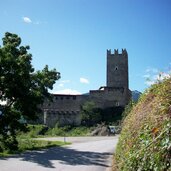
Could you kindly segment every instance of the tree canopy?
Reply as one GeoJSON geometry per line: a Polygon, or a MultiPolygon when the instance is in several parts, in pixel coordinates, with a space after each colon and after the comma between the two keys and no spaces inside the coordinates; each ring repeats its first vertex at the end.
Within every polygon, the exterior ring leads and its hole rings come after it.
{"type": "Polygon", "coordinates": [[[16,130],[20,129],[22,125],[19,121],[21,117],[27,120],[36,118],[36,114],[41,111],[39,107],[41,103],[42,104],[45,98],[50,98],[50,94],[48,92],[49,89],[53,89],[54,84],[60,77],[60,73],[55,70],[57,69],[49,70],[47,64],[42,71],[35,71],[35,70],[31,63],[32,59],[32,55],[27,51],[30,49],[29,46],[21,46],[21,39],[18,35],[7,32],[2,40],[3,40],[3,44],[0,48],[0,101],[6,101],[5,105],[1,106],[0,123],[0,140],[4,141],[10,137],[15,141],[15,136],[16,130]]]}

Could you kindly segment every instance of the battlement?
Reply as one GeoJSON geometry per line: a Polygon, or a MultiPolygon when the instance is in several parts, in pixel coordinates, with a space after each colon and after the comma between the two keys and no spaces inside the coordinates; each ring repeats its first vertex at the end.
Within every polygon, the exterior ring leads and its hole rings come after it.
{"type": "Polygon", "coordinates": [[[111,49],[107,49],[107,56],[113,55],[116,56],[120,55],[124,56],[128,56],[127,51],[126,49],[122,49],[121,53],[120,54],[118,49],[114,49],[114,52],[112,54],[111,49]]]}

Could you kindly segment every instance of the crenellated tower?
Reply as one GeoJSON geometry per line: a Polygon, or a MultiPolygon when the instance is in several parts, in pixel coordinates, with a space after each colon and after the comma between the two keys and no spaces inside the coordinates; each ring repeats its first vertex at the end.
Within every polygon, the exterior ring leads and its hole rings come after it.
{"type": "Polygon", "coordinates": [[[126,49],[122,49],[122,51],[123,52],[119,53],[117,48],[116,50],[115,48],[114,53],[111,53],[111,50],[107,50],[107,87],[121,87],[125,89],[126,90],[128,90],[129,87],[128,82],[128,55],[126,49]]]}
{"type": "Polygon", "coordinates": [[[128,104],[131,98],[131,91],[129,90],[128,79],[128,55],[126,49],[124,49],[120,52],[116,49],[112,53],[111,50],[107,50],[107,85],[101,87],[97,90],[90,90],[88,94],[79,95],[53,94],[53,101],[47,100],[46,98],[41,110],[45,112],[41,115],[38,122],[43,123],[51,127],[55,126],[57,123],[61,125],[80,125],[82,121],[81,118],[81,107],[87,102],[91,102],[95,103],[96,108],[102,109],[105,113],[105,117],[110,120],[117,118],[114,116],[119,115],[116,109],[121,110],[128,104]]]}

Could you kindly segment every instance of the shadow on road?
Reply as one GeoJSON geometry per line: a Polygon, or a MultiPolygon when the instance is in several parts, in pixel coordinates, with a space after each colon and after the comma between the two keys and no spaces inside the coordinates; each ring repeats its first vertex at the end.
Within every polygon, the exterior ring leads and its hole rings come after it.
{"type": "MultiPolygon", "coordinates": [[[[60,163],[68,165],[94,165],[108,167],[108,166],[109,165],[105,164],[106,158],[113,154],[109,153],[103,153],[84,151],[79,151],[65,147],[54,147],[56,148],[51,148],[38,151],[31,151],[21,154],[10,157],[11,158],[22,158],[19,160],[23,161],[27,161],[35,163],[44,167],[52,168],[56,168],[53,165],[53,161],[56,160],[60,161],[58,162],[60,163]]],[[[0,158],[0,159],[5,160],[9,158],[7,158],[0,158]]]]}

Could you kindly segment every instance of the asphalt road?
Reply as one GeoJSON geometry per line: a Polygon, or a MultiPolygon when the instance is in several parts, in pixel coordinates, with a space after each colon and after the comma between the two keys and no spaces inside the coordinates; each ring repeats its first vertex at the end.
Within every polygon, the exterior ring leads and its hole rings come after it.
{"type": "MultiPolygon", "coordinates": [[[[118,135],[113,137],[67,137],[65,140],[71,142],[73,144],[62,147],[55,147],[38,151],[30,151],[22,154],[18,154],[11,157],[4,158],[0,158],[0,171],[101,171],[110,170],[111,165],[112,161],[112,157],[118,140],[118,135]]],[[[65,137],[59,138],[47,138],[53,140],[64,140],[65,137]]]]}

